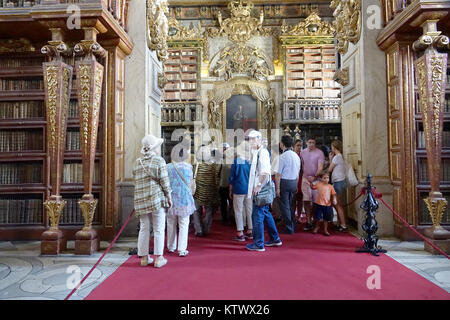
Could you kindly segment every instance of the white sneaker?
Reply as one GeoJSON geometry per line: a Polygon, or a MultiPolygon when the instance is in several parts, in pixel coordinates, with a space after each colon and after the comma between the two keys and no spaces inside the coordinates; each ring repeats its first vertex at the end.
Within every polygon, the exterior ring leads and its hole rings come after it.
{"type": "Polygon", "coordinates": [[[180,251],[179,254],[180,257],[184,257],[188,255],[189,253],[189,251],[187,250],[183,251],[180,251]]]}
{"type": "Polygon", "coordinates": [[[167,262],[167,258],[166,260],[165,258],[161,256],[162,257],[158,257],[154,262],[154,267],[156,268],[160,268],[164,266],[167,262]]]}

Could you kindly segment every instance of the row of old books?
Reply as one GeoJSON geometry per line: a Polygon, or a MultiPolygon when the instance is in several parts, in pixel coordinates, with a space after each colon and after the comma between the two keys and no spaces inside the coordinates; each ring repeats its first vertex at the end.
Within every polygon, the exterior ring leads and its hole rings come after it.
{"type": "Polygon", "coordinates": [[[43,150],[43,132],[41,128],[36,130],[0,130],[0,152],[7,152],[30,151],[34,151],[43,150]]]}
{"type": "Polygon", "coordinates": [[[17,162],[13,163],[5,162],[0,164],[0,184],[21,184],[38,183],[42,183],[42,163],[25,163],[17,162]]]}
{"type": "MultiPolygon", "coordinates": [[[[83,183],[83,170],[82,163],[65,163],[63,166],[63,183],[83,183]]],[[[100,169],[99,164],[97,161],[94,166],[93,179],[93,183],[95,184],[99,184],[100,180],[100,169]]]]}
{"type": "Polygon", "coordinates": [[[45,60],[41,57],[29,57],[25,58],[0,58],[0,68],[12,68],[38,66],[42,66],[43,61],[45,60]]]}
{"type": "Polygon", "coordinates": [[[42,200],[38,199],[0,199],[0,224],[31,224],[42,223],[43,204],[42,200]]]}
{"type": "MultiPolygon", "coordinates": [[[[64,208],[63,209],[62,215],[60,219],[60,224],[64,225],[71,224],[83,224],[84,220],[82,214],[81,209],[78,203],[79,199],[77,198],[65,198],[63,197],[66,202],[66,204],[64,208]]],[[[98,222],[98,204],[94,215],[93,223],[94,222],[98,222]]]]}
{"type": "MultiPolygon", "coordinates": [[[[420,158],[418,161],[418,178],[420,182],[428,182],[429,180],[427,163],[427,159],[425,158],[420,158]]],[[[441,177],[440,175],[441,183],[446,181],[446,183],[450,182],[450,159],[446,158],[443,158],[441,162],[441,177]]]]}
{"type": "MultiPolygon", "coordinates": [[[[450,148],[450,131],[443,131],[442,136],[442,147],[445,148],[450,148]]],[[[421,149],[425,149],[426,148],[425,141],[425,135],[424,131],[418,131],[418,136],[417,147],[421,149]]]]}
{"type": "MultiPolygon", "coordinates": [[[[74,151],[81,150],[81,146],[80,131],[76,130],[76,131],[69,130],[68,132],[67,130],[66,141],[66,148],[65,146],[66,151],[74,151]]],[[[100,150],[101,136],[101,130],[99,130],[97,138],[97,141],[96,150],[100,150]]]]}
{"type": "Polygon", "coordinates": [[[42,79],[22,80],[0,79],[0,91],[13,91],[34,90],[43,90],[44,88],[44,83],[42,79]]]}
{"type": "Polygon", "coordinates": [[[38,118],[44,116],[44,101],[14,101],[12,102],[6,101],[0,103],[0,119],[9,119],[16,118],[20,119],[29,118],[38,118]]]}

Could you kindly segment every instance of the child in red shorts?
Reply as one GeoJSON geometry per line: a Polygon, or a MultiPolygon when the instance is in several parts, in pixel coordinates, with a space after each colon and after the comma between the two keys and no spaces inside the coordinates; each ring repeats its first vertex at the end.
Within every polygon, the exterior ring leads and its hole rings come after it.
{"type": "Polygon", "coordinates": [[[335,205],[337,204],[336,192],[333,186],[329,183],[330,177],[328,172],[322,172],[319,176],[321,181],[311,183],[312,189],[318,190],[318,196],[314,204],[314,211],[316,216],[317,222],[313,232],[315,234],[317,233],[320,227],[320,222],[323,222],[324,230],[324,235],[329,236],[328,227],[328,221],[332,221],[333,213],[332,204],[335,205]]]}

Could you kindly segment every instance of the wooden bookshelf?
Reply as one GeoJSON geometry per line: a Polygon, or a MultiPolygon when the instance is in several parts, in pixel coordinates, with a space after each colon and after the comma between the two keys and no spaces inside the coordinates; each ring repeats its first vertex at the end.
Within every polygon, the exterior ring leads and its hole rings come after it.
{"type": "Polygon", "coordinates": [[[294,99],[335,99],[339,97],[340,91],[340,86],[332,79],[336,70],[335,61],[335,50],[333,45],[325,44],[307,45],[285,46],[285,95],[287,100],[294,99]]]}
{"type": "Polygon", "coordinates": [[[200,63],[200,59],[199,50],[195,48],[181,48],[177,49],[169,49],[169,59],[164,64],[165,75],[168,81],[164,88],[163,102],[185,101],[190,102],[198,100],[199,86],[199,79],[198,79],[200,63]]]}
{"type": "MultiPolygon", "coordinates": [[[[420,111],[419,97],[417,85],[415,82],[415,112],[414,116],[415,142],[414,146],[416,173],[416,198],[418,206],[418,225],[431,225],[432,221],[425,204],[423,200],[429,196],[430,186],[427,167],[427,156],[425,142],[425,137],[422,119],[422,115],[420,111]]],[[[444,117],[442,141],[441,170],[441,184],[440,188],[444,197],[450,202],[450,61],[447,67],[447,86],[445,95],[444,112],[444,117]]],[[[442,225],[450,225],[450,209],[448,206],[442,218],[442,225]]],[[[414,82],[417,81],[415,77],[414,82]]]]}
{"type": "MultiPolygon", "coordinates": [[[[0,239],[36,239],[48,225],[43,203],[50,194],[49,166],[45,142],[46,122],[42,64],[46,58],[40,53],[0,54],[0,219],[0,230],[4,231],[0,239]],[[14,233],[13,230],[20,230],[21,226],[26,227],[23,233],[14,233]]],[[[61,222],[63,231],[65,225],[80,227],[84,224],[77,202],[83,194],[82,173],[82,160],[76,91],[73,87],[68,111],[66,145],[62,185],[62,196],[67,202],[61,222]]],[[[99,203],[103,203],[105,195],[102,179],[103,163],[103,108],[101,108],[94,175],[94,191],[99,203]]],[[[100,212],[105,207],[100,204],[93,223],[101,227],[102,221],[100,212]]],[[[73,57],[64,60],[73,65],[75,61],[73,57]]],[[[72,80],[76,79],[75,73],[72,80]]]]}
{"type": "Polygon", "coordinates": [[[45,133],[46,129],[42,63],[45,61],[45,57],[39,53],[0,54],[0,231],[5,228],[25,226],[43,226],[45,221],[43,203],[47,195],[45,133]]]}

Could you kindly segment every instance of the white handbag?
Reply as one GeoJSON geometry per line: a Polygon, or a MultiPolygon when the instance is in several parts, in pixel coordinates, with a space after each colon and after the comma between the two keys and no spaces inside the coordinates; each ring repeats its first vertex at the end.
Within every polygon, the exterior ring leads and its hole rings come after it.
{"type": "Polygon", "coordinates": [[[346,163],[346,179],[347,185],[348,185],[353,187],[358,185],[359,183],[359,182],[356,176],[353,168],[350,164],[346,163]]]}

